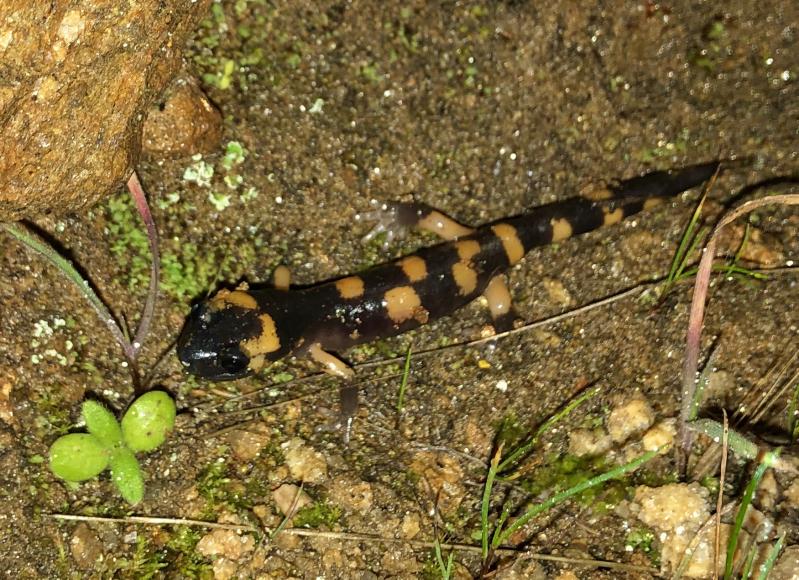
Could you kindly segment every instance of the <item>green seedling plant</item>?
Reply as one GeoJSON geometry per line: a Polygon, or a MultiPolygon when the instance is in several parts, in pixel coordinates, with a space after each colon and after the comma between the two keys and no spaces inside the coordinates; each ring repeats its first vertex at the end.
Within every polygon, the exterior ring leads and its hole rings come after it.
{"type": "MultiPolygon", "coordinates": [[[[706,239],[710,231],[709,227],[702,225],[701,215],[707,192],[705,192],[691,217],[673,257],[669,271],[659,293],[661,302],[669,294],[676,284],[694,277],[698,271],[698,266],[692,265],[691,258],[706,239]]],[[[747,223],[743,238],[734,256],[725,263],[716,263],[712,264],[712,270],[727,277],[745,280],[764,280],[768,277],[763,273],[741,266],[740,261],[749,239],[750,233],[750,227],[747,223]]]]}
{"type": "MultiPolygon", "coordinates": [[[[107,468],[111,469],[113,482],[125,500],[134,505],[142,500],[144,490],[143,477],[135,454],[152,450],[162,444],[166,435],[174,427],[175,405],[169,394],[150,390],[134,401],[120,422],[102,405],[94,401],[85,401],[81,411],[89,433],[71,433],[56,440],[50,448],[50,467],[54,474],[68,482],[75,483],[93,478],[107,468]]],[[[26,246],[49,260],[84,296],[120,346],[131,375],[134,391],[139,394],[145,391],[150,381],[149,376],[143,379],[139,370],[138,361],[142,346],[152,323],[159,284],[160,258],[157,230],[143,189],[137,175],[134,171],[126,184],[143,223],[151,254],[149,286],[137,328],[133,333],[123,321],[114,316],[90,283],[73,264],[31,228],[22,224],[0,224],[3,229],[26,246]]]]}
{"type": "Polygon", "coordinates": [[[174,428],[176,410],[173,398],[161,391],[149,391],[133,402],[120,421],[103,405],[93,400],[83,402],[82,414],[88,433],[72,433],[62,436],[53,443],[49,451],[50,468],[55,475],[69,483],[74,484],[94,478],[109,467],[112,474],[112,481],[123,498],[131,505],[139,504],[144,494],[144,479],[135,453],[153,451],[164,442],[168,433],[174,428]]]}
{"type": "Polygon", "coordinates": [[[573,412],[576,408],[599,392],[597,388],[592,388],[570,402],[544,422],[538,429],[531,433],[508,453],[504,454],[504,443],[499,442],[490,463],[484,484],[481,505],[481,542],[482,570],[485,574],[492,567],[496,550],[509,542],[512,536],[519,531],[531,520],[566,501],[608,481],[621,477],[634,471],[657,456],[662,450],[658,449],[647,452],[624,464],[616,466],[598,475],[587,479],[551,496],[545,501],[525,507],[518,514],[515,506],[503,504],[499,515],[492,524],[490,517],[493,490],[497,480],[509,481],[515,479],[520,462],[530,453],[542,435],[573,412]],[[510,516],[516,517],[508,524],[510,516]]]}

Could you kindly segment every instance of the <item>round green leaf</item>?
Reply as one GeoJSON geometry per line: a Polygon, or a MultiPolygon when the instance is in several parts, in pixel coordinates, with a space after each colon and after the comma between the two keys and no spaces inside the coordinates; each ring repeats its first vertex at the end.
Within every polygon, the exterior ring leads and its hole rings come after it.
{"type": "Polygon", "coordinates": [[[151,391],[141,396],[133,403],[125,414],[121,423],[124,442],[132,452],[150,451],[161,445],[169,432],[174,427],[176,410],[174,402],[170,396],[162,391],[151,391]]]}
{"type": "Polygon", "coordinates": [[[51,471],[58,477],[67,481],[76,482],[87,480],[96,476],[105,469],[109,461],[108,449],[94,435],[82,433],[73,433],[61,437],[54,442],[50,449],[49,455],[51,471]]]}
{"type": "Polygon", "coordinates": [[[122,432],[119,424],[115,416],[103,405],[93,400],[88,400],[83,403],[82,412],[88,432],[93,435],[102,443],[107,446],[111,446],[119,444],[122,440],[122,432]]]}
{"type": "Polygon", "coordinates": [[[134,505],[138,503],[142,500],[144,493],[144,483],[143,478],[139,464],[133,452],[125,447],[117,447],[112,451],[110,459],[110,467],[112,474],[112,480],[122,496],[129,504],[134,505]]]}

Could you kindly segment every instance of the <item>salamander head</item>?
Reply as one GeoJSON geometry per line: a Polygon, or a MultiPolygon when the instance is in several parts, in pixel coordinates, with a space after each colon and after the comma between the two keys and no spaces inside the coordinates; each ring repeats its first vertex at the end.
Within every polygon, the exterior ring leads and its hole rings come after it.
{"type": "Polygon", "coordinates": [[[231,380],[245,377],[260,369],[266,360],[275,360],[285,355],[289,349],[282,345],[271,316],[259,307],[252,295],[240,290],[232,291],[222,290],[209,300],[195,305],[187,319],[177,344],[177,353],[180,360],[189,373],[210,380],[231,380]]]}

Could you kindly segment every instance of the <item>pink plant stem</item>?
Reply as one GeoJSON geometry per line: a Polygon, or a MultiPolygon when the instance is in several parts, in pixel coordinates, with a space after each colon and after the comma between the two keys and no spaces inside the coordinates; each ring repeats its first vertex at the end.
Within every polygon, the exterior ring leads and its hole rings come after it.
{"type": "Polygon", "coordinates": [[[742,215],[749,213],[763,206],[776,204],[785,205],[799,205],[799,194],[785,194],[772,196],[747,202],[727,213],[720,221],[712,233],[705,249],[697,272],[688,326],[682,378],[683,387],[680,423],[680,445],[686,458],[690,448],[692,435],[686,424],[691,420],[693,405],[700,403],[694,401],[697,384],[700,343],[706,300],[718,236],[724,227],[742,215]]]}
{"type": "Polygon", "coordinates": [[[155,224],[147,202],[145,194],[135,171],[131,175],[127,183],[128,188],[147,231],[151,255],[151,271],[149,288],[138,327],[132,342],[133,360],[137,359],[143,342],[148,333],[154,315],[155,303],[158,294],[160,263],[158,236],[155,224]]]}

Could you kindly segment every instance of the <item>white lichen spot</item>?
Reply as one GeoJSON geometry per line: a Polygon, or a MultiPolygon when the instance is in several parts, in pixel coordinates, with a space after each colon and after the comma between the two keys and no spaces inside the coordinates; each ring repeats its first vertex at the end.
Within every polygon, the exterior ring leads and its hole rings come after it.
{"type": "Polygon", "coordinates": [[[244,192],[240,194],[240,200],[244,203],[248,203],[248,202],[256,199],[259,195],[259,191],[254,187],[248,187],[244,192]]]}
{"type": "Polygon", "coordinates": [[[504,379],[500,379],[496,384],[496,388],[502,392],[504,393],[507,391],[508,387],[508,382],[504,379]]]}
{"type": "Polygon", "coordinates": [[[229,174],[224,177],[224,181],[227,187],[234,190],[238,188],[243,182],[243,176],[236,174],[229,174]]]}
{"type": "Polygon", "coordinates": [[[225,210],[231,203],[231,196],[227,194],[223,194],[215,192],[209,192],[208,198],[209,202],[213,205],[216,210],[220,212],[225,210]]]}
{"type": "Polygon", "coordinates": [[[48,337],[52,336],[54,331],[49,322],[45,319],[41,319],[34,324],[33,336],[37,338],[48,337]]]}
{"type": "Polygon", "coordinates": [[[238,141],[229,141],[226,146],[226,151],[221,163],[223,167],[226,171],[230,171],[234,167],[239,165],[245,161],[248,152],[238,141]]]}
{"type": "Polygon", "coordinates": [[[199,187],[209,187],[211,184],[211,180],[214,174],[214,167],[204,161],[201,154],[197,154],[191,157],[194,163],[185,169],[183,176],[183,181],[196,183],[199,187]]]}
{"type": "Polygon", "coordinates": [[[323,112],[324,100],[318,97],[314,102],[312,106],[308,110],[308,114],[319,114],[323,112]]]}

